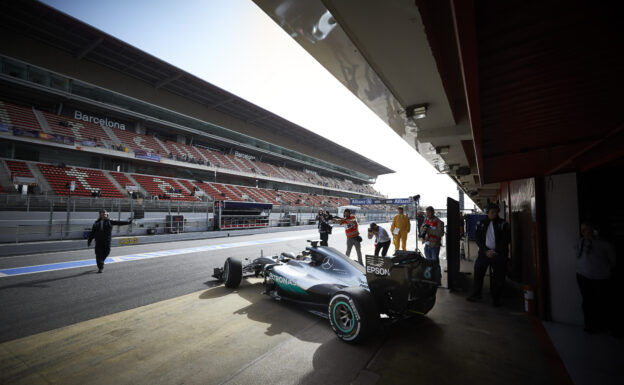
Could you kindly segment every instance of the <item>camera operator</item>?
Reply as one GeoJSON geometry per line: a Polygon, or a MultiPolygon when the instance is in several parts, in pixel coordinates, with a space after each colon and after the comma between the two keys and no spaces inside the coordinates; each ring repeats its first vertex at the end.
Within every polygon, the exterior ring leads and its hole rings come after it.
{"type": "Polygon", "coordinates": [[[362,239],[359,233],[357,220],[355,216],[351,214],[351,210],[345,208],[344,213],[344,218],[334,218],[333,221],[337,223],[345,225],[345,231],[347,238],[347,245],[346,256],[349,257],[352,248],[355,247],[358,258],[358,262],[363,265],[361,250],[361,243],[362,239]]]}
{"type": "Polygon", "coordinates": [[[332,231],[332,227],[329,222],[332,218],[331,214],[327,213],[323,209],[319,209],[318,214],[316,218],[319,233],[321,241],[320,246],[328,246],[328,237],[332,231]]]}
{"type": "Polygon", "coordinates": [[[381,250],[381,254],[384,258],[387,254],[387,252],[391,242],[388,232],[384,228],[379,226],[375,223],[371,223],[368,232],[368,239],[372,239],[373,236],[375,236],[376,240],[374,255],[377,256],[379,255],[379,251],[381,250]]]}
{"type": "MultiPolygon", "coordinates": [[[[439,257],[441,242],[444,232],[444,222],[434,215],[435,212],[433,206],[426,207],[426,218],[423,225],[420,230],[419,237],[425,245],[424,252],[426,258],[429,259],[436,260],[439,267],[439,257]]],[[[438,284],[441,280],[441,276],[437,277],[438,284]]]]}

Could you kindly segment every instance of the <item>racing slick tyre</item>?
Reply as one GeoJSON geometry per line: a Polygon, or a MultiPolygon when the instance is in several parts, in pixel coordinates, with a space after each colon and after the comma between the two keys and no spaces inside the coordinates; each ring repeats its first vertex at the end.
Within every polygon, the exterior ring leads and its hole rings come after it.
{"type": "Polygon", "coordinates": [[[378,325],[379,317],[373,297],[367,290],[359,287],[349,287],[335,293],[330,300],[328,310],[328,316],[330,324],[337,337],[346,342],[353,343],[357,343],[364,340],[378,325]]]}
{"type": "Polygon", "coordinates": [[[222,280],[227,288],[235,288],[239,286],[242,279],[242,264],[239,260],[228,257],[225,262],[224,265],[222,277],[222,280]]]}

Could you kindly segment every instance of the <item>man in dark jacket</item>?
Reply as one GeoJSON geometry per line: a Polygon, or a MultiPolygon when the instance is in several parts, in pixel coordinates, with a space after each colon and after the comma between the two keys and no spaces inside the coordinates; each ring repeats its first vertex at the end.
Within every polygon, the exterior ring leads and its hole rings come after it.
{"type": "Polygon", "coordinates": [[[332,231],[332,226],[328,222],[331,218],[331,214],[324,212],[324,209],[319,209],[316,219],[318,223],[317,225],[321,241],[320,246],[328,246],[328,238],[332,231]]]}
{"type": "Polygon", "coordinates": [[[482,289],[484,276],[488,266],[492,266],[492,285],[491,290],[493,305],[500,306],[500,299],[502,290],[504,285],[511,237],[509,224],[498,216],[499,212],[498,206],[494,204],[489,204],[487,208],[487,213],[488,217],[478,223],[476,231],[476,240],[479,250],[477,259],[474,266],[474,285],[472,295],[466,299],[472,302],[482,299],[482,289]]]}
{"type": "Polygon", "coordinates": [[[108,218],[108,212],[102,208],[99,213],[99,217],[93,225],[88,238],[88,247],[95,238],[95,249],[96,261],[98,269],[98,273],[102,273],[104,266],[104,262],[109,254],[111,246],[112,227],[116,225],[127,225],[131,223],[132,219],[128,221],[113,221],[108,218]]]}

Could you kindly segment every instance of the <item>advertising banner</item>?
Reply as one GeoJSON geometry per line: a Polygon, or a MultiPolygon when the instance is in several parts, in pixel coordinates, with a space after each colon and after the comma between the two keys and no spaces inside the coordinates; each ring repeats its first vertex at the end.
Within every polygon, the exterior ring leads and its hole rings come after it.
{"type": "Polygon", "coordinates": [[[55,134],[48,133],[36,130],[30,130],[24,129],[17,127],[12,127],[13,135],[23,137],[29,137],[51,141],[58,143],[69,145],[74,145],[75,141],[73,137],[71,137],[55,134]]]}
{"type": "Polygon", "coordinates": [[[399,205],[403,205],[411,203],[411,200],[408,198],[404,198],[382,199],[365,198],[363,199],[350,199],[350,205],[363,205],[384,204],[399,205]]]}
{"type": "Polygon", "coordinates": [[[135,155],[135,158],[142,159],[144,159],[159,162],[160,160],[160,156],[144,150],[135,149],[134,151],[135,155]]]}

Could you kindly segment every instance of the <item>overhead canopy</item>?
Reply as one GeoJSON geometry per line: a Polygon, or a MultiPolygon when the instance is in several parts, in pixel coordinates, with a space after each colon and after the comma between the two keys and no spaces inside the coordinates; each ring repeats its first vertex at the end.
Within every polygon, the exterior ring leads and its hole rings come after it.
{"type": "Polygon", "coordinates": [[[480,172],[484,183],[496,182],[573,171],[582,171],[606,164],[624,156],[624,117],[621,112],[624,81],[624,34],[621,27],[621,12],[616,5],[569,1],[564,3],[515,1],[476,1],[473,9],[460,1],[455,2],[458,7],[457,28],[465,72],[475,64],[477,73],[468,84],[469,106],[480,109],[480,114],[472,118],[472,126],[480,148],[480,172]]]}
{"type": "Polygon", "coordinates": [[[287,0],[254,0],[262,9],[360,99],[442,173],[446,173],[481,206],[496,193],[500,182],[570,171],[582,171],[622,161],[624,149],[623,117],[619,112],[624,79],[624,40],[619,2],[552,1],[540,2],[517,0],[390,0],[382,2],[371,0],[311,0],[304,3],[287,0]],[[427,105],[426,117],[411,122],[405,114],[413,105],[427,105]]]}

